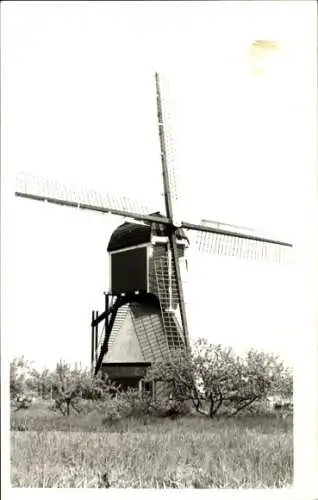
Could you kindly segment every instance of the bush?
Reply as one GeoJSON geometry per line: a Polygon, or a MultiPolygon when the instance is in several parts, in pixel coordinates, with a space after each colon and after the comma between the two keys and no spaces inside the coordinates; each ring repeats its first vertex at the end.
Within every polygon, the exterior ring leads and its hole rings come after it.
{"type": "Polygon", "coordinates": [[[150,413],[151,400],[147,397],[141,397],[137,391],[133,390],[118,392],[115,398],[108,398],[103,405],[104,413],[103,424],[107,424],[116,422],[122,419],[131,418],[141,419],[144,420],[150,413]]]}
{"type": "Polygon", "coordinates": [[[151,406],[151,412],[154,416],[162,418],[166,418],[167,417],[173,419],[181,417],[189,414],[190,412],[189,406],[186,401],[181,401],[176,399],[170,398],[169,400],[165,400],[154,402],[151,406]]]}

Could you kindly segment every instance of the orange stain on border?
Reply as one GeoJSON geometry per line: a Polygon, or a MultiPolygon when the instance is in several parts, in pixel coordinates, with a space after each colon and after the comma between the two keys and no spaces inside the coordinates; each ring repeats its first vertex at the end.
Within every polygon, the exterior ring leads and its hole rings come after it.
{"type": "Polygon", "coordinates": [[[270,68],[273,59],[280,49],[281,48],[279,43],[275,41],[271,40],[254,40],[250,46],[249,53],[250,62],[251,66],[251,72],[253,76],[261,76],[265,74],[270,68]]]}

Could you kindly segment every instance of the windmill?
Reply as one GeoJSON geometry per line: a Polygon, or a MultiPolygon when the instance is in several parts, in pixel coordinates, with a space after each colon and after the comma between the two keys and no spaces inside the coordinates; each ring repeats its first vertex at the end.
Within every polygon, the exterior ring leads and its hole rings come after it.
{"type": "Polygon", "coordinates": [[[177,353],[181,356],[189,349],[190,339],[183,285],[186,262],[185,258],[189,242],[186,231],[196,231],[199,250],[213,253],[267,260],[281,260],[282,249],[293,246],[289,243],[263,237],[251,230],[204,220],[199,224],[182,220],[178,222],[175,217],[176,188],[174,167],[168,162],[166,128],[169,123],[169,114],[162,101],[159,76],[156,72],[155,77],[158,121],[165,208],[165,213],[151,212],[138,202],[127,198],[117,198],[109,194],[85,191],[58,182],[24,176],[19,178],[16,196],[72,207],[116,215],[130,219],[118,227],[112,234],[107,248],[110,258],[110,289],[105,295],[105,309],[101,314],[92,310],[91,333],[91,361],[95,376],[101,371],[124,385],[135,386],[141,381],[148,366],[164,359],[172,353],[177,353]],[[98,327],[104,321],[104,331],[99,336],[98,327]]]}

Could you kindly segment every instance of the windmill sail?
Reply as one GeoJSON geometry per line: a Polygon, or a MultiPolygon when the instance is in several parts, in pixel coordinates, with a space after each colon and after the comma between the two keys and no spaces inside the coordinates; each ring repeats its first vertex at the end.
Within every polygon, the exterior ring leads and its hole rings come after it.
{"type": "Polygon", "coordinates": [[[117,211],[124,210],[131,212],[145,214],[149,212],[149,208],[139,200],[134,200],[124,196],[117,196],[113,194],[91,189],[85,189],[78,185],[74,185],[38,176],[26,174],[20,174],[16,180],[16,194],[19,196],[30,197],[34,197],[38,196],[39,198],[60,200],[60,202],[68,202],[80,205],[94,206],[104,208],[108,207],[117,211]]]}
{"type": "MultiPolygon", "coordinates": [[[[208,232],[196,231],[196,246],[200,252],[209,253],[218,255],[272,262],[280,262],[287,261],[289,254],[288,247],[281,245],[276,241],[272,241],[265,238],[262,242],[260,233],[253,230],[249,230],[235,226],[225,225],[239,236],[233,236],[208,232]],[[244,238],[244,236],[250,236],[250,239],[244,238]]],[[[225,227],[220,223],[213,223],[219,228],[225,227]]]]}
{"type": "Polygon", "coordinates": [[[147,216],[150,211],[146,203],[124,196],[117,195],[94,189],[88,189],[78,185],[74,184],[65,183],[43,177],[26,174],[20,174],[16,179],[16,188],[15,192],[16,196],[40,201],[46,201],[55,204],[84,209],[105,213],[109,213],[126,217],[134,218],[141,221],[146,220],[151,220],[155,222],[161,222],[162,218],[147,216]]]}
{"type": "Polygon", "coordinates": [[[160,76],[160,88],[159,85],[159,77],[156,73],[158,116],[159,126],[161,126],[164,131],[164,140],[161,144],[162,149],[161,154],[165,156],[165,160],[167,167],[169,190],[170,196],[176,206],[176,201],[181,197],[177,186],[179,186],[178,177],[178,168],[176,140],[176,129],[175,131],[176,118],[174,108],[170,83],[168,79],[160,76]]]}
{"type": "MultiPolygon", "coordinates": [[[[136,200],[128,196],[121,196],[94,189],[88,189],[76,184],[71,184],[38,176],[27,174],[20,174],[16,180],[16,196],[41,201],[48,201],[56,204],[106,213],[110,213],[132,218],[142,221],[154,221],[160,223],[167,222],[164,216],[157,217],[156,212],[152,212],[147,203],[140,200],[136,200]]],[[[193,240],[200,252],[272,261],[283,261],[287,256],[286,247],[277,240],[267,238],[258,231],[215,221],[202,220],[201,225],[196,225],[182,221],[182,226],[195,232],[197,238],[193,240]],[[223,234],[219,234],[212,230],[235,233],[236,236],[223,234]]],[[[168,172],[172,171],[168,168],[168,172]]]]}
{"type": "MultiPolygon", "coordinates": [[[[171,191],[172,189],[170,181],[172,168],[168,166],[167,145],[171,140],[171,134],[169,134],[170,138],[170,141],[166,139],[166,134],[164,126],[164,116],[161,97],[161,92],[159,79],[159,75],[155,73],[156,85],[158,121],[158,127],[160,142],[163,182],[165,201],[166,215],[172,222],[168,232],[169,242],[168,255],[171,261],[172,276],[174,274],[176,281],[176,290],[180,311],[185,347],[189,348],[189,336],[186,312],[179,260],[176,232],[176,226],[181,225],[176,222],[174,215],[174,208],[172,202],[171,191]]],[[[172,278],[170,276],[170,283],[172,278]]]]}

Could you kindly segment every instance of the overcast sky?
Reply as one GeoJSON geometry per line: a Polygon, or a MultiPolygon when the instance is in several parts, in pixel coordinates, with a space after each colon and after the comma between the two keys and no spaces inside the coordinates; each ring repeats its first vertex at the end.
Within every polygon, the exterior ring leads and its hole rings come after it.
{"type": "Polygon", "coordinates": [[[176,147],[175,161],[182,198],[179,209],[185,219],[207,218],[261,229],[301,244],[295,253],[297,265],[279,265],[243,261],[235,258],[199,255],[192,244],[188,255],[189,267],[187,294],[190,329],[193,337],[200,336],[241,349],[252,346],[276,351],[288,361],[292,362],[301,319],[297,316],[303,288],[294,284],[306,258],[301,243],[309,225],[313,161],[312,137],[308,131],[312,125],[313,39],[312,15],[302,2],[281,3],[201,2],[30,3],[5,4],[2,10],[3,80],[3,195],[10,221],[6,218],[5,289],[6,336],[10,344],[10,355],[22,354],[39,364],[54,364],[59,358],[90,363],[90,309],[103,309],[103,293],[108,287],[108,260],[106,248],[111,232],[122,221],[117,218],[14,198],[14,178],[18,172],[24,171],[148,200],[154,209],[162,207],[162,184],[153,72],[157,70],[170,81],[173,104],[173,140],[176,147]],[[257,73],[250,53],[253,40],[275,40],[280,48],[267,56],[261,75],[257,73]]]}

